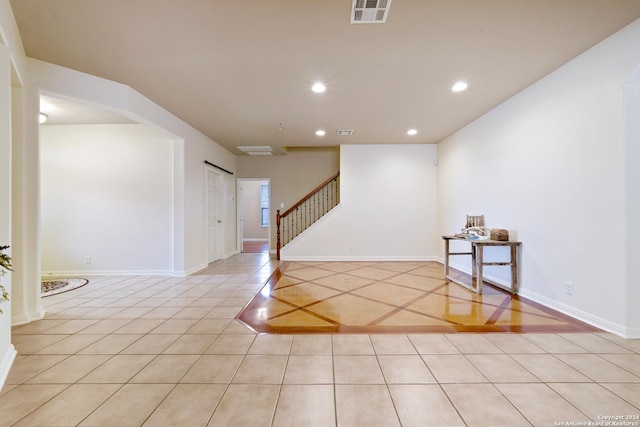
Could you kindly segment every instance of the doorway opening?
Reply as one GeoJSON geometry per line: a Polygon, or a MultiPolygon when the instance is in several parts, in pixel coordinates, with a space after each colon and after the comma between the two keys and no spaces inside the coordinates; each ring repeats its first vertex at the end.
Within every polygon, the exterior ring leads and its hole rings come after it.
{"type": "Polygon", "coordinates": [[[260,178],[256,179],[238,179],[238,207],[239,223],[238,232],[239,236],[238,241],[240,246],[239,250],[243,253],[268,253],[270,249],[271,226],[272,218],[270,206],[270,181],[266,178],[260,178]]]}

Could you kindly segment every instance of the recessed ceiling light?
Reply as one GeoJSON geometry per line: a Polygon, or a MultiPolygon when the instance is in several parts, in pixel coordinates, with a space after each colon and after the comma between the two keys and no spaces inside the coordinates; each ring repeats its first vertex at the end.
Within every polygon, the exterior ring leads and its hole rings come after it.
{"type": "Polygon", "coordinates": [[[326,91],[326,86],[322,83],[318,82],[314,84],[313,83],[312,90],[313,92],[318,93],[322,93],[326,91]]]}
{"type": "Polygon", "coordinates": [[[327,133],[323,130],[318,130],[314,133],[318,136],[323,136],[327,133]]]}
{"type": "Polygon", "coordinates": [[[415,129],[411,129],[407,131],[407,134],[411,136],[415,135],[419,132],[415,129]]]}
{"type": "Polygon", "coordinates": [[[459,81],[452,86],[451,89],[454,92],[460,92],[465,90],[468,88],[468,84],[466,83],[467,82],[459,81]]]}

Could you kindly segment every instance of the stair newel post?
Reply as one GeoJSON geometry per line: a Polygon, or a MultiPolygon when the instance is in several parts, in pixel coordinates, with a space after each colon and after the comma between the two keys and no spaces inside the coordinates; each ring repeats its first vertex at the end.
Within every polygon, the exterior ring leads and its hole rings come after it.
{"type": "Polygon", "coordinates": [[[281,231],[280,233],[280,224],[281,220],[280,211],[278,208],[276,215],[276,232],[277,236],[276,239],[276,259],[280,261],[281,236],[280,238],[281,231]]]}

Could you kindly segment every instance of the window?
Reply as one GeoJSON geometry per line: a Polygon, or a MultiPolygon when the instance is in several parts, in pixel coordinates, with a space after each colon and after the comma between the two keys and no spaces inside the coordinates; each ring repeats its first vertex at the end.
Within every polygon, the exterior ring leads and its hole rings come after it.
{"type": "Polygon", "coordinates": [[[261,226],[269,226],[269,184],[262,184],[261,187],[261,226]]]}

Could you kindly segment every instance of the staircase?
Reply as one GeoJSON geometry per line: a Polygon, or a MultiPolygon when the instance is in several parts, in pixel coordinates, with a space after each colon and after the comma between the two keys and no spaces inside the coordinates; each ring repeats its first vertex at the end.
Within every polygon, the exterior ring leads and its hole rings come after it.
{"type": "Polygon", "coordinates": [[[276,249],[276,256],[279,261],[281,248],[291,241],[333,208],[339,204],[339,179],[340,173],[339,171],[317,187],[281,215],[280,210],[277,210],[276,217],[276,232],[277,236],[276,249]]]}

